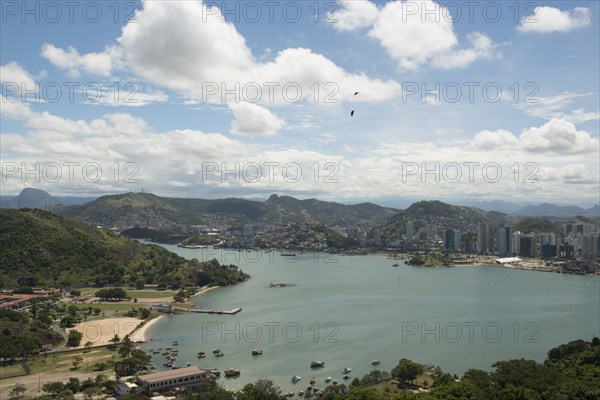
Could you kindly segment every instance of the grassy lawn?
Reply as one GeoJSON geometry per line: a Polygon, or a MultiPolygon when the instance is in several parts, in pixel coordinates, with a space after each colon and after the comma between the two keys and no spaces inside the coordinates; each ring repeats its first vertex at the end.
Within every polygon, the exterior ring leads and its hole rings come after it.
{"type": "Polygon", "coordinates": [[[80,352],[73,352],[57,354],[50,354],[45,357],[41,356],[31,359],[29,363],[31,367],[31,373],[34,374],[49,372],[64,372],[73,371],[73,359],[77,356],[84,358],[79,367],[76,371],[86,373],[94,373],[94,364],[100,362],[107,362],[112,360],[115,353],[105,349],[94,349],[89,352],[85,349],[80,352]]]}
{"type": "MultiPolygon", "coordinates": [[[[126,290],[128,296],[134,298],[159,298],[172,297],[178,292],[170,290],[126,290]]],[[[82,296],[93,296],[101,288],[82,288],[81,291],[82,296]]]]}
{"type": "Polygon", "coordinates": [[[162,291],[148,290],[127,290],[127,294],[129,297],[141,299],[152,298],[161,298],[172,297],[178,292],[167,290],[162,291]]]}
{"type": "Polygon", "coordinates": [[[144,304],[124,303],[120,303],[117,302],[113,303],[92,304],[82,303],[73,303],[68,305],[74,305],[80,309],[88,309],[88,307],[99,308],[103,312],[113,311],[111,312],[119,311],[127,311],[133,308],[138,309],[136,308],[141,308],[145,306],[144,304]]]}
{"type": "Polygon", "coordinates": [[[26,370],[25,369],[21,363],[16,363],[18,364],[13,364],[5,366],[0,367],[0,379],[15,377],[21,376],[26,374],[26,370]]]}

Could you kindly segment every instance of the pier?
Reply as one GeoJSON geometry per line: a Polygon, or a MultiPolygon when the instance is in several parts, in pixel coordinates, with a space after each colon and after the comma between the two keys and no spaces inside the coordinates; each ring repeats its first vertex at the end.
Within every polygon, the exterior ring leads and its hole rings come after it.
{"type": "Polygon", "coordinates": [[[242,311],[242,307],[238,307],[230,310],[225,310],[203,309],[189,309],[179,308],[175,309],[178,311],[187,312],[199,313],[212,314],[218,314],[233,315],[238,313],[242,311]]]}

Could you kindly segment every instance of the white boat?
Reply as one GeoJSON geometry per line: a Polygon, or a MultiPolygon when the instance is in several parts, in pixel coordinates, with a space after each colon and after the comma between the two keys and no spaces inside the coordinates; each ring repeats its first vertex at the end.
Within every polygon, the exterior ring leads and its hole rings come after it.
{"type": "Polygon", "coordinates": [[[295,383],[301,380],[301,377],[297,375],[293,375],[291,378],[291,382],[294,383],[295,383]]]}
{"type": "Polygon", "coordinates": [[[325,382],[326,383],[328,383],[332,381],[332,377],[326,377],[325,382]]]}
{"type": "Polygon", "coordinates": [[[343,373],[345,374],[349,374],[347,373],[351,372],[352,369],[347,367],[345,369],[344,367],[343,373]]]}

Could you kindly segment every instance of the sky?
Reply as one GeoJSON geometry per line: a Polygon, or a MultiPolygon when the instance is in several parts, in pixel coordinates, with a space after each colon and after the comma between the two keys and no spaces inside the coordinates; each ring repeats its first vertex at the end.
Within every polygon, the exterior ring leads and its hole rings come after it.
{"type": "Polygon", "coordinates": [[[450,202],[499,200],[530,203],[553,202],[590,206],[599,202],[600,154],[599,134],[600,4],[596,1],[493,2],[433,1],[215,1],[185,0],[101,1],[2,1],[1,5],[0,78],[2,86],[0,140],[2,195],[13,195],[30,186],[56,195],[88,196],[143,191],[171,197],[266,199],[271,193],[350,203],[399,204],[406,200],[435,199],[450,202]]]}

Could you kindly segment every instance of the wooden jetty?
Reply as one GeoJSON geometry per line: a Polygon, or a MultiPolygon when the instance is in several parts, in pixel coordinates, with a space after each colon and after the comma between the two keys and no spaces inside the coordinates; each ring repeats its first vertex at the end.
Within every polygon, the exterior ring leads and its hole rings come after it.
{"type": "Polygon", "coordinates": [[[188,312],[199,313],[214,314],[218,314],[233,315],[238,313],[242,311],[242,307],[240,307],[229,310],[225,310],[203,309],[195,309],[197,308],[188,309],[178,308],[178,310],[188,312]]]}

